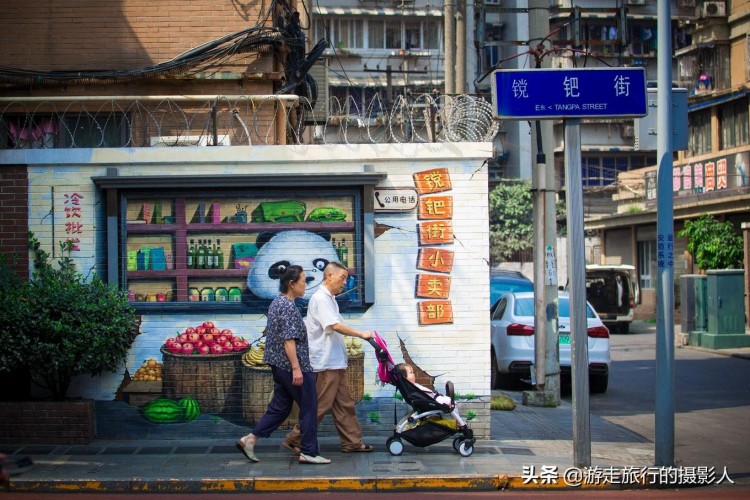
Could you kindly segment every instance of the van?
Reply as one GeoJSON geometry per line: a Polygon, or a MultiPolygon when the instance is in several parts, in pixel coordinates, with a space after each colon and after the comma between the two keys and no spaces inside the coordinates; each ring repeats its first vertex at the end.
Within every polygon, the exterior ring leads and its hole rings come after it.
{"type": "Polygon", "coordinates": [[[586,265],[586,296],[587,300],[597,312],[607,328],[613,333],[628,333],[630,324],[634,318],[634,309],[639,300],[639,286],[635,267],[631,265],[586,265]]]}

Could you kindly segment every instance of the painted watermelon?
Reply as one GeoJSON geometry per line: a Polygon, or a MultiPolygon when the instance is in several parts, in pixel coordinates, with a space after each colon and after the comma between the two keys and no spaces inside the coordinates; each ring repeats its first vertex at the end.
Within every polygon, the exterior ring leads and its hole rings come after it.
{"type": "Polygon", "coordinates": [[[183,407],[175,401],[167,398],[158,398],[144,405],[143,414],[146,419],[157,424],[172,423],[181,422],[185,420],[185,411],[183,407]]]}
{"type": "Polygon", "coordinates": [[[195,420],[200,414],[200,406],[196,400],[189,397],[178,400],[178,404],[181,406],[184,411],[184,421],[189,422],[195,420]]]}

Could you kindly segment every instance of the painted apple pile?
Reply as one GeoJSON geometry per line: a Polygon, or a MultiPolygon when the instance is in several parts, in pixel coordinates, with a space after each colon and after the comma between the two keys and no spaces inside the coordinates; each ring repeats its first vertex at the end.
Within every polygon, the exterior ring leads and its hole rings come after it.
{"type": "Polygon", "coordinates": [[[234,335],[230,329],[220,329],[210,321],[205,321],[200,326],[186,328],[184,332],[173,338],[168,338],[163,347],[173,354],[194,355],[214,355],[225,354],[245,350],[249,347],[249,343],[240,337],[234,335]]]}

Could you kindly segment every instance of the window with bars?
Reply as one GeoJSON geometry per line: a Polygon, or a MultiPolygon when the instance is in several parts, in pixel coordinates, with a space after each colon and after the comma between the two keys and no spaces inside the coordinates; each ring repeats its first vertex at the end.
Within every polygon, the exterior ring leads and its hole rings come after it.
{"type": "Polygon", "coordinates": [[[742,145],[748,144],[749,140],[748,126],[750,118],[748,111],[749,100],[746,96],[745,98],[737,99],[720,106],[718,112],[721,144],[720,149],[727,149],[742,145]]]}

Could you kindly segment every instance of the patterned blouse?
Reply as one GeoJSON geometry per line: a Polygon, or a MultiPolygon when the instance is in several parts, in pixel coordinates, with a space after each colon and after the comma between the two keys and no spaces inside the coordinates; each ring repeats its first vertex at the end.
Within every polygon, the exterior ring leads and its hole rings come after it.
{"type": "Polygon", "coordinates": [[[300,312],[292,300],[283,295],[279,295],[270,304],[267,315],[268,319],[266,329],[266,345],[263,360],[266,364],[275,366],[286,371],[293,371],[284,347],[284,340],[296,339],[296,353],[302,372],[312,372],[312,367],[309,360],[308,340],[306,327],[300,312]]]}

